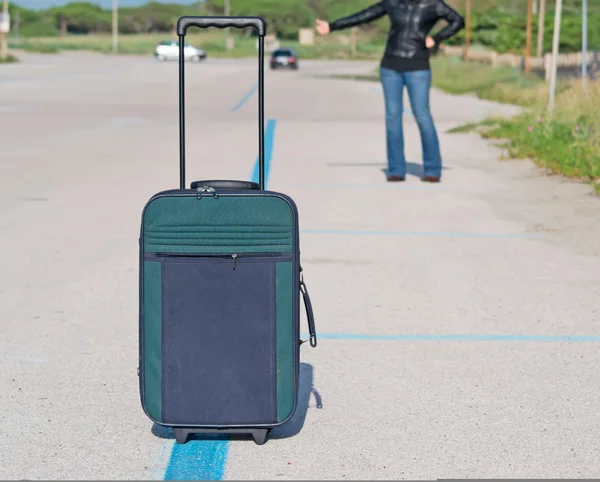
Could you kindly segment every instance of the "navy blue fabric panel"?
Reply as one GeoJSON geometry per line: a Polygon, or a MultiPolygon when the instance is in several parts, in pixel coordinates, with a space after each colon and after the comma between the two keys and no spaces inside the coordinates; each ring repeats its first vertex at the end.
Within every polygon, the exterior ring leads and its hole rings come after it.
{"type": "Polygon", "coordinates": [[[231,259],[207,258],[173,258],[164,261],[163,294],[163,421],[168,424],[197,425],[239,425],[276,423],[277,417],[276,366],[276,324],[275,259],[241,258],[236,261],[235,268],[231,259]]]}

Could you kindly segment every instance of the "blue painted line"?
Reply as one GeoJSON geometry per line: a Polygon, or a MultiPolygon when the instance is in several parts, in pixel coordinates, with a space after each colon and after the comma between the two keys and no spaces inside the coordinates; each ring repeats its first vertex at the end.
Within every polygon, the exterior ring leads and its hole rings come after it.
{"type": "MultiPolygon", "coordinates": [[[[265,127],[265,153],[264,151],[265,159],[265,189],[267,189],[270,170],[276,123],[276,119],[269,119],[265,127]]],[[[258,183],[259,181],[259,158],[257,157],[253,170],[251,181],[258,183]]]]}
{"type": "MultiPolygon", "coordinates": [[[[318,339],[378,341],[487,341],[492,342],[496,341],[505,342],[600,342],[600,335],[566,335],[562,336],[548,335],[512,335],[508,334],[504,335],[500,334],[402,334],[380,335],[357,334],[347,333],[317,333],[318,339]]],[[[302,337],[308,337],[308,334],[302,334],[302,337]]]]}
{"type": "Polygon", "coordinates": [[[174,445],[167,468],[164,475],[164,480],[222,480],[224,474],[229,448],[228,440],[221,440],[207,441],[191,440],[182,445],[175,443],[174,445]]]}
{"type": "MultiPolygon", "coordinates": [[[[216,439],[214,440],[191,440],[182,445],[175,443],[164,475],[164,480],[222,480],[224,473],[229,451],[229,441],[225,439],[216,439]]],[[[265,128],[265,188],[267,187],[270,169],[276,121],[275,119],[269,119],[265,128]]],[[[259,164],[257,156],[252,173],[252,182],[259,182],[259,164]]]]}
{"type": "Polygon", "coordinates": [[[484,233],[449,232],[422,232],[400,231],[366,230],[343,230],[311,229],[303,229],[300,233],[309,234],[340,235],[363,235],[386,236],[395,236],[436,237],[451,237],[474,238],[535,238],[538,236],[532,236],[524,234],[484,233]]]}
{"type": "Polygon", "coordinates": [[[231,112],[235,112],[242,108],[245,104],[252,96],[257,89],[258,84],[256,83],[241,99],[236,105],[231,108],[231,112]]]}

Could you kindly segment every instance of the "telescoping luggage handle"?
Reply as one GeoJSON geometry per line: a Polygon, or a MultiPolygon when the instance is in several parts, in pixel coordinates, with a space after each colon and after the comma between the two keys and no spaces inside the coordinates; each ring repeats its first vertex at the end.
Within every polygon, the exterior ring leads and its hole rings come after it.
{"type": "Polygon", "coordinates": [[[226,28],[230,27],[239,28],[254,27],[258,36],[258,104],[259,126],[259,189],[264,190],[264,87],[264,38],[266,31],[266,24],[264,18],[251,16],[243,17],[229,17],[182,16],[177,23],[177,32],[179,40],[179,118],[180,140],[180,189],[185,189],[185,117],[184,106],[185,102],[184,81],[184,40],[188,27],[193,26],[201,28],[215,27],[220,28],[226,28]]]}

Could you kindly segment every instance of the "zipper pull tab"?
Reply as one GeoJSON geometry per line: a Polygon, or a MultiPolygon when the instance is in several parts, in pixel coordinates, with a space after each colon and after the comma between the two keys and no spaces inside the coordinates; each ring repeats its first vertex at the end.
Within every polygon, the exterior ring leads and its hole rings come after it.
{"type": "Polygon", "coordinates": [[[216,199],[219,197],[214,188],[209,186],[200,186],[196,189],[197,193],[195,198],[200,199],[202,198],[202,193],[211,193],[214,198],[216,199]]]}
{"type": "Polygon", "coordinates": [[[236,254],[232,254],[233,263],[233,267],[234,271],[236,268],[236,264],[235,266],[236,259],[238,255],[236,254]]]}

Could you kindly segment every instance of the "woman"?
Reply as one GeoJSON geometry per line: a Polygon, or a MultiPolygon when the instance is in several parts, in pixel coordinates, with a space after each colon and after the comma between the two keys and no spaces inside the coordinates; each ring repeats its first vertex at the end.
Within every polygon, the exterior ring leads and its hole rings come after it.
{"type": "Polygon", "coordinates": [[[404,181],[406,173],[402,120],[403,114],[403,91],[406,84],[413,114],[419,126],[423,155],[424,176],[422,180],[426,182],[439,182],[441,178],[442,164],[438,137],[429,106],[429,93],[431,85],[431,72],[429,62],[429,49],[459,32],[464,26],[464,19],[442,0],[383,0],[355,14],[328,23],[320,19],[316,19],[316,30],[322,35],[327,35],[329,32],[367,23],[388,15],[391,21],[385,52],[380,67],[380,74],[385,100],[388,171],[387,181],[404,181]],[[447,20],[447,26],[433,36],[427,36],[439,19],[447,20]]]}

